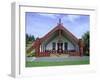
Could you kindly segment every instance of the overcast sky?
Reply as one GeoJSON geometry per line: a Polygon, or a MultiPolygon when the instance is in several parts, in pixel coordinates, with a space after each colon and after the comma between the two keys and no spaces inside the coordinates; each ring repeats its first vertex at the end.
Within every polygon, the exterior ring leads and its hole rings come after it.
{"type": "Polygon", "coordinates": [[[59,22],[59,18],[61,18],[61,22],[64,24],[62,25],[77,37],[77,38],[81,38],[82,35],[87,31],[89,31],[89,15],[79,15],[63,14],[53,14],[47,13],[49,14],[45,13],[40,13],[26,12],[25,19],[26,17],[25,21],[26,19],[26,33],[30,35],[34,35],[36,39],[36,37],[42,37],[55,27],[56,27],[58,22],[59,22]]]}

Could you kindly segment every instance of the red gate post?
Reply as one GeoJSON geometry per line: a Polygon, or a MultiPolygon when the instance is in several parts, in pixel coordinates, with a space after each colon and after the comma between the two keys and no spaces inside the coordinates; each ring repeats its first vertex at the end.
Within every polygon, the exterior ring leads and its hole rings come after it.
{"type": "Polygon", "coordinates": [[[40,40],[38,37],[35,42],[35,51],[36,57],[39,57],[40,55],[40,43],[41,45],[40,40]]]}

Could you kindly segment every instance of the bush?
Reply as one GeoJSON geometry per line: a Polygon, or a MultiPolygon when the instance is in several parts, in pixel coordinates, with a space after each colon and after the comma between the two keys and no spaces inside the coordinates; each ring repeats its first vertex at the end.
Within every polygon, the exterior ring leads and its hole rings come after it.
{"type": "Polygon", "coordinates": [[[35,55],[35,53],[27,53],[26,56],[29,57],[34,57],[35,55]]]}
{"type": "Polygon", "coordinates": [[[86,56],[89,56],[89,51],[87,51],[83,54],[86,56]]]}

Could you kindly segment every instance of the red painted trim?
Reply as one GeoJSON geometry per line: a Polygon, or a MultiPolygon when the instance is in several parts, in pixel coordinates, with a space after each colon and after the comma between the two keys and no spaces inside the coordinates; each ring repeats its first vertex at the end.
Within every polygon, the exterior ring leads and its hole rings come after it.
{"type": "MultiPolygon", "coordinates": [[[[58,25],[45,35],[44,37],[36,39],[36,40],[33,45],[33,49],[34,47],[37,54],[36,55],[37,57],[42,56],[50,56],[50,54],[46,52],[42,54],[41,55],[40,48],[40,44],[44,41],[48,39],[52,34],[58,30],[61,30],[65,32],[68,37],[69,35],[69,38],[73,40],[73,41],[79,45],[79,52],[72,53],[69,55],[73,55],[76,56],[74,55],[82,56],[83,54],[83,46],[82,41],[79,40],[70,32],[61,24],[58,24],[58,25]]],[[[59,35],[60,35],[60,34],[59,33],[59,35]]]]}
{"type": "Polygon", "coordinates": [[[49,32],[43,37],[42,36],[41,41],[43,41],[49,38],[52,34],[58,30],[61,30],[65,32],[68,37],[69,35],[69,39],[70,38],[76,42],[77,43],[78,43],[78,39],[70,32],[61,24],[59,24],[49,32]]]}

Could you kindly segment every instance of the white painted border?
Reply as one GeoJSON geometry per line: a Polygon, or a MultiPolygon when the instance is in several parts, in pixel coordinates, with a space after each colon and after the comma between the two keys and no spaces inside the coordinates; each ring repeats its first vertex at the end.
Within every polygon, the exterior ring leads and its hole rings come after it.
{"type": "Polygon", "coordinates": [[[14,50],[12,50],[12,74],[14,77],[25,76],[37,76],[48,75],[52,75],[69,74],[74,74],[82,72],[83,73],[95,71],[96,63],[96,53],[94,54],[91,53],[96,51],[94,50],[96,46],[95,45],[95,38],[96,26],[95,28],[96,24],[96,20],[95,22],[96,17],[95,15],[96,9],[94,8],[89,8],[76,6],[75,8],[75,6],[73,7],[68,5],[67,7],[54,7],[40,6],[40,7],[35,5],[35,6],[31,4],[27,3],[20,3],[22,4],[18,3],[13,3],[12,5],[13,5],[12,13],[14,16],[12,19],[12,31],[14,34],[12,35],[12,39],[14,38],[13,42],[11,42],[15,45],[11,45],[16,49],[14,50]],[[56,13],[60,13],[73,14],[77,14],[90,15],[90,29],[91,33],[90,31],[91,38],[90,41],[91,39],[90,50],[91,55],[90,58],[90,65],[83,65],[67,66],[62,66],[56,67],[58,66],[48,67],[37,67],[29,68],[25,68],[25,12],[41,12],[56,13]],[[15,29],[13,28],[15,25],[15,29]],[[15,30],[15,34],[14,32],[15,30]]]}

